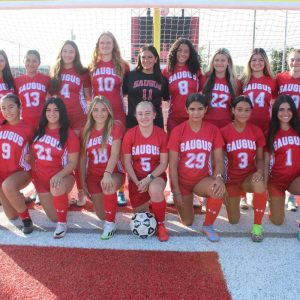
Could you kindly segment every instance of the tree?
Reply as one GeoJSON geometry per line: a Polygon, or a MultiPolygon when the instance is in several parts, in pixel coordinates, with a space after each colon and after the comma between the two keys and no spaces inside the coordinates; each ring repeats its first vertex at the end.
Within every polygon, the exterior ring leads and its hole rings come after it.
{"type": "MultiPolygon", "coordinates": [[[[271,66],[272,70],[275,75],[281,72],[282,72],[283,53],[283,50],[279,50],[273,49],[271,51],[271,66]]],[[[286,48],[286,50],[284,60],[284,71],[288,70],[287,58],[291,50],[293,50],[293,48],[286,48]]]]}

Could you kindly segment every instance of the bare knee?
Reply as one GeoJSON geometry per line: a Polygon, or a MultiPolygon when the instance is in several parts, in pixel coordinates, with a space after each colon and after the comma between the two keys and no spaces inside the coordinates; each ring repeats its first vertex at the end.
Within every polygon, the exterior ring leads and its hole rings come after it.
{"type": "Polygon", "coordinates": [[[269,218],[272,223],[273,224],[279,226],[283,224],[284,220],[284,218],[275,218],[271,216],[269,218]]]}
{"type": "Polygon", "coordinates": [[[16,187],[15,183],[11,180],[5,180],[2,184],[2,189],[5,194],[9,194],[13,191],[14,192],[16,191],[16,187]]]}

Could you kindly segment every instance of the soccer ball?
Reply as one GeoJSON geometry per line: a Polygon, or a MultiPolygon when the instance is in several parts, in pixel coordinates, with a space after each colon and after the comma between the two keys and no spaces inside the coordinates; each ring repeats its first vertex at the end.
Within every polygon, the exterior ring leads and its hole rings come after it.
{"type": "Polygon", "coordinates": [[[139,212],[133,215],[130,223],[130,227],[134,235],[135,235],[143,239],[144,239],[151,236],[155,233],[157,225],[154,215],[149,212],[139,212]]]}

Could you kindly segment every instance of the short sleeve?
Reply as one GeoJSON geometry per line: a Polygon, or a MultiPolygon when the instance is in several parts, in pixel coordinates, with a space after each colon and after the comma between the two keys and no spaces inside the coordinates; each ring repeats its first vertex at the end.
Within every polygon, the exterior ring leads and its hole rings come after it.
{"type": "Polygon", "coordinates": [[[134,128],[133,128],[129,130],[125,133],[124,139],[123,137],[122,148],[122,152],[125,154],[131,154],[132,146],[132,136],[134,128]]]}
{"type": "Polygon", "coordinates": [[[128,92],[129,76],[130,72],[127,72],[124,76],[122,86],[122,90],[124,95],[127,95],[128,93],[128,92]]]}
{"type": "Polygon", "coordinates": [[[75,131],[69,130],[68,134],[67,147],[69,153],[78,153],[80,150],[80,146],[79,139],[74,132],[75,131]]]}
{"type": "Polygon", "coordinates": [[[161,139],[161,143],[160,152],[163,153],[168,153],[168,150],[167,146],[168,142],[167,135],[161,128],[160,131],[161,139]]]}
{"type": "Polygon", "coordinates": [[[214,127],[214,136],[213,145],[213,149],[223,148],[224,144],[224,141],[220,131],[217,127],[214,127]]]}
{"type": "Polygon", "coordinates": [[[89,72],[87,71],[83,74],[82,75],[83,87],[86,88],[90,88],[91,86],[91,80],[89,74],[89,72]]]}
{"type": "Polygon", "coordinates": [[[124,130],[123,132],[123,126],[121,124],[115,123],[113,127],[113,133],[112,131],[113,139],[114,140],[120,140],[122,139],[124,134],[123,135],[124,130]]]}
{"type": "Polygon", "coordinates": [[[176,152],[180,152],[179,145],[179,140],[178,129],[177,131],[175,127],[171,132],[167,146],[168,149],[176,152]]]}

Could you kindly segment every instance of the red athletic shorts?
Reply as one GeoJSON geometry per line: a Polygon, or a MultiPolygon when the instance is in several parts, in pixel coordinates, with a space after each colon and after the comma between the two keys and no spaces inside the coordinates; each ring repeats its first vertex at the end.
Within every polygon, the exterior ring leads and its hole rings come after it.
{"type": "MultiPolygon", "coordinates": [[[[137,186],[133,181],[129,180],[129,195],[131,206],[134,208],[138,207],[146,203],[150,200],[150,196],[148,192],[144,192],[142,193],[138,192],[138,190],[137,186]]],[[[166,175],[165,173],[160,176],[160,177],[166,181],[167,179],[166,175]]]]}

